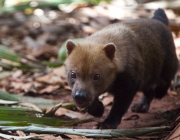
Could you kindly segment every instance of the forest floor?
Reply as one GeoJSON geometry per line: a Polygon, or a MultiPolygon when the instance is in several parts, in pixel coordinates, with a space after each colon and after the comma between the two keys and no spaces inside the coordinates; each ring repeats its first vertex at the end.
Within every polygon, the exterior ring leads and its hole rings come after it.
{"type": "MultiPolygon", "coordinates": [[[[58,51],[59,49],[67,39],[78,38],[82,38],[87,36],[112,23],[120,22],[127,19],[144,18],[150,18],[155,10],[149,10],[142,8],[131,10],[127,8],[123,9],[122,7],[123,3],[119,3],[115,1],[110,4],[103,3],[97,6],[87,6],[84,4],[72,4],[67,7],[62,8],[62,10],[49,8],[43,9],[36,9],[29,13],[26,11],[21,11],[12,13],[8,13],[0,15],[0,39],[0,43],[8,47],[17,53],[40,62],[43,61],[48,61],[55,62],[58,58],[58,51]]],[[[26,96],[38,97],[71,103],[73,102],[70,89],[67,84],[65,76],[65,71],[63,66],[56,68],[31,71],[25,71],[18,69],[11,70],[11,74],[7,77],[0,80],[0,88],[4,91],[15,94],[26,96]]],[[[148,113],[134,113],[129,110],[127,112],[124,116],[121,123],[117,128],[137,128],[154,126],[167,125],[172,124],[180,111],[180,93],[177,88],[176,92],[168,90],[168,94],[160,100],[154,99],[152,102],[148,113]]],[[[175,42],[178,58],[180,51],[180,15],[171,9],[164,9],[170,21],[170,26],[175,42]]],[[[92,129],[95,124],[99,121],[102,121],[107,115],[112,105],[113,97],[106,93],[99,98],[103,103],[105,107],[105,112],[102,118],[94,118],[94,120],[90,122],[67,128],[85,128],[92,129]]],[[[51,135],[46,135],[43,139],[63,139],[63,137],[51,135]]],[[[140,100],[142,93],[138,92],[134,99],[132,104],[136,103],[140,100]]],[[[84,137],[74,136],[68,136],[64,139],[89,139],[84,137]]],[[[80,113],[85,117],[93,118],[93,117],[85,113],[80,113]]],[[[60,115],[65,115],[60,110],[55,114],[60,115]]],[[[171,137],[171,132],[169,132],[169,137],[171,137]]],[[[5,69],[1,69],[2,73],[5,69]]],[[[165,137],[163,133],[161,137],[165,137]]]]}

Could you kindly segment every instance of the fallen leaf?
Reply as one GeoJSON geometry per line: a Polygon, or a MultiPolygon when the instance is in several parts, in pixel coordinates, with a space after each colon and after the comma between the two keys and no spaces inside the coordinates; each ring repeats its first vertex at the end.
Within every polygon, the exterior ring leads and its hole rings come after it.
{"type": "Polygon", "coordinates": [[[52,70],[53,75],[54,74],[60,76],[65,76],[65,67],[63,66],[55,68],[52,70]]]}
{"type": "Polygon", "coordinates": [[[37,77],[35,80],[39,82],[48,83],[49,83],[49,81],[53,75],[52,73],[48,74],[47,74],[40,77],[37,77]]]}
{"type": "MultiPolygon", "coordinates": [[[[52,135],[48,134],[42,134],[38,135],[38,138],[44,140],[64,140],[62,137],[58,136],[56,137],[52,135]]],[[[30,133],[30,136],[36,136],[38,134],[34,133],[30,133]]]]}
{"type": "Polygon", "coordinates": [[[26,136],[26,134],[22,131],[19,130],[15,132],[20,136],[26,136]]]}
{"type": "Polygon", "coordinates": [[[180,122],[174,129],[165,139],[166,140],[179,140],[180,138],[180,122]]]}
{"type": "Polygon", "coordinates": [[[0,79],[6,78],[10,76],[11,74],[11,73],[7,71],[2,71],[4,72],[1,71],[0,75],[0,79]]]}
{"type": "Polygon", "coordinates": [[[70,90],[72,89],[68,86],[64,86],[64,89],[69,90],[70,90]]]}
{"type": "Polygon", "coordinates": [[[99,98],[101,100],[105,97],[109,96],[108,95],[108,92],[104,92],[106,93],[100,95],[99,98]]]}
{"type": "Polygon", "coordinates": [[[18,78],[22,76],[23,72],[22,70],[18,70],[14,72],[13,71],[12,78],[18,78]]]}
{"type": "Polygon", "coordinates": [[[22,83],[13,82],[11,83],[12,87],[14,87],[17,91],[17,89],[21,89],[22,83]]]}
{"type": "Polygon", "coordinates": [[[42,111],[39,107],[34,104],[26,102],[21,102],[23,103],[19,103],[20,106],[33,110],[40,112],[42,112],[42,111]]]}
{"type": "Polygon", "coordinates": [[[87,138],[84,136],[71,135],[69,135],[65,134],[73,140],[93,140],[93,138],[87,138]]]}
{"type": "Polygon", "coordinates": [[[180,38],[176,38],[175,40],[174,38],[174,41],[176,48],[180,47],[180,38]]]}
{"type": "Polygon", "coordinates": [[[175,91],[169,90],[166,92],[170,95],[176,96],[177,94],[177,92],[175,91]]]}
{"type": "Polygon", "coordinates": [[[64,115],[73,119],[78,119],[82,120],[85,116],[84,114],[73,111],[63,108],[59,108],[56,112],[55,114],[56,116],[60,116],[64,115]]]}
{"type": "Polygon", "coordinates": [[[51,108],[50,110],[46,111],[45,115],[48,116],[53,116],[58,109],[62,106],[63,102],[60,103],[51,108]]]}
{"type": "Polygon", "coordinates": [[[109,94],[109,95],[105,97],[101,100],[104,106],[106,106],[113,102],[114,97],[113,96],[109,94]]]}
{"type": "Polygon", "coordinates": [[[56,75],[53,73],[49,73],[49,74],[39,77],[36,78],[36,81],[49,84],[55,84],[58,85],[56,84],[60,85],[64,85],[64,81],[60,76],[56,75]]]}
{"type": "Polygon", "coordinates": [[[20,139],[18,140],[23,139],[36,138],[37,138],[38,135],[32,136],[16,136],[8,135],[0,133],[0,137],[7,139],[16,139],[16,140],[20,139]]]}
{"type": "Polygon", "coordinates": [[[97,31],[96,29],[90,26],[87,25],[82,27],[83,31],[89,34],[91,34],[97,31]]]}
{"type": "Polygon", "coordinates": [[[38,92],[39,93],[41,94],[46,93],[51,93],[55,90],[61,87],[58,85],[50,85],[46,87],[38,92]]]}

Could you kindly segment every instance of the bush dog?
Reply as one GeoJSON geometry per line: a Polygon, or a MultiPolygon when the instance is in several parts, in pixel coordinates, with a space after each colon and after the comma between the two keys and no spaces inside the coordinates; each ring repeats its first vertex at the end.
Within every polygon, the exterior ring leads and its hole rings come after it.
{"type": "Polygon", "coordinates": [[[64,64],[65,65],[68,83],[72,90],[72,95],[77,107],[81,110],[86,109],[89,114],[98,117],[102,116],[104,109],[103,104],[98,100],[98,96],[104,92],[108,92],[114,96],[113,105],[108,116],[104,121],[97,124],[95,128],[102,129],[115,129],[120,124],[122,116],[125,114],[131,103],[137,91],[141,91],[144,93],[142,98],[139,103],[131,107],[133,112],[147,112],[153,97],[162,98],[166,93],[177,70],[178,62],[175,51],[175,47],[171,32],[168,28],[168,19],[163,9],[157,9],[151,19],[140,19],[124,21],[120,23],[112,24],[95,33],[90,36],[85,38],[76,44],[69,40],[68,40],[66,45],[67,51],[67,58],[64,64]]]}

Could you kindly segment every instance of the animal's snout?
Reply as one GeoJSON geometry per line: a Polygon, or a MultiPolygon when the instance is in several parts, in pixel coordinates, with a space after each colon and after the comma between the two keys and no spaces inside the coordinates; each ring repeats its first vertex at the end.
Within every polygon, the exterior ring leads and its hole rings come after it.
{"type": "Polygon", "coordinates": [[[78,91],[75,93],[74,99],[76,99],[74,100],[80,103],[82,103],[86,101],[87,97],[87,93],[86,92],[78,91]]]}

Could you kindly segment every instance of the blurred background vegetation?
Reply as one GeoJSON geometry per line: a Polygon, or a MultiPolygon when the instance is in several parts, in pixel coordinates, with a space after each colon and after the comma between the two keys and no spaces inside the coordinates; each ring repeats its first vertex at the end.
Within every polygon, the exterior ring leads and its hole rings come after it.
{"type": "Polygon", "coordinates": [[[85,3],[93,5],[95,5],[103,1],[109,2],[111,0],[12,0],[14,1],[10,0],[1,0],[0,3],[0,9],[1,13],[6,12],[12,12],[22,10],[24,10],[28,12],[28,10],[26,9],[30,8],[34,9],[35,8],[40,8],[51,7],[58,8],[58,6],[63,4],[65,5],[73,3],[85,3]]]}

